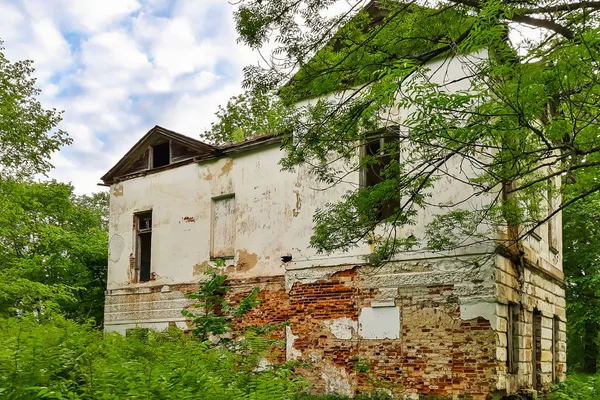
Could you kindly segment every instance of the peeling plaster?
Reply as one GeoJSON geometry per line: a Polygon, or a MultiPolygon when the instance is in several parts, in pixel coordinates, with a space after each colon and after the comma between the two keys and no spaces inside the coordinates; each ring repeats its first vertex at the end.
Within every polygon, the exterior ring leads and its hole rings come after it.
{"type": "Polygon", "coordinates": [[[113,188],[113,196],[118,197],[123,196],[123,185],[121,184],[115,184],[113,188]]]}
{"type": "Polygon", "coordinates": [[[205,174],[201,174],[200,177],[203,180],[207,181],[211,181],[213,179],[213,175],[207,167],[206,173],[205,174]]]}
{"type": "Polygon", "coordinates": [[[236,272],[244,272],[248,271],[254,267],[258,262],[258,255],[255,253],[250,253],[245,249],[237,250],[237,259],[238,261],[235,267],[232,265],[227,267],[228,270],[232,270],[236,272]]]}
{"type": "Polygon", "coordinates": [[[480,299],[462,301],[461,299],[460,312],[460,316],[462,320],[472,320],[478,318],[483,318],[489,321],[492,329],[497,330],[498,326],[497,321],[496,306],[497,302],[492,299],[488,301],[480,299]]]}
{"type": "Polygon", "coordinates": [[[307,284],[314,283],[320,280],[326,280],[336,273],[346,271],[357,267],[353,264],[351,265],[346,265],[323,268],[313,268],[298,270],[288,270],[286,274],[285,287],[287,291],[291,290],[295,283],[307,284]]]}
{"type": "Polygon", "coordinates": [[[119,261],[125,246],[125,239],[120,235],[116,234],[111,237],[109,244],[109,259],[114,262],[118,262],[119,261]]]}
{"type": "Polygon", "coordinates": [[[136,262],[135,261],[135,257],[132,252],[131,254],[130,252],[129,258],[128,279],[129,283],[136,283],[137,281],[137,276],[135,266],[136,262]]]}
{"type": "Polygon", "coordinates": [[[302,205],[300,194],[298,190],[294,190],[293,192],[295,193],[296,199],[296,207],[293,211],[293,216],[296,217],[299,215],[302,205]]]}
{"type": "Polygon", "coordinates": [[[346,317],[327,321],[323,321],[323,323],[327,328],[336,338],[341,339],[345,339],[347,340],[352,339],[353,335],[358,329],[358,322],[346,317]]]}
{"type": "Polygon", "coordinates": [[[228,159],[222,167],[220,176],[222,176],[228,174],[232,169],[234,161],[233,159],[228,159]]]}
{"type": "Polygon", "coordinates": [[[286,342],[286,360],[291,360],[298,359],[302,357],[302,352],[294,348],[294,341],[299,337],[294,335],[290,326],[285,326],[286,342]]]}
{"type": "Polygon", "coordinates": [[[320,369],[322,378],[325,383],[325,389],[327,394],[334,394],[346,396],[352,396],[353,392],[349,379],[345,369],[338,368],[330,364],[325,364],[320,369]]]}
{"type": "Polygon", "coordinates": [[[209,265],[208,261],[204,261],[204,262],[196,264],[193,267],[193,274],[194,276],[198,276],[203,274],[211,268],[210,263],[209,265]]]}

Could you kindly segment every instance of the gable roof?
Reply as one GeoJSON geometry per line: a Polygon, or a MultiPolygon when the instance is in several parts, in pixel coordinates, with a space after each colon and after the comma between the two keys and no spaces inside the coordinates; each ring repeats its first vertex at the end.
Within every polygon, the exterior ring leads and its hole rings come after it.
{"type": "Polygon", "coordinates": [[[219,146],[214,146],[156,125],[145,134],[108,172],[101,177],[104,185],[109,185],[121,180],[131,179],[138,176],[160,171],[194,162],[199,162],[226,156],[230,156],[263,147],[281,143],[283,135],[265,134],[250,138],[243,141],[219,146]],[[172,159],[170,164],[156,168],[136,168],[142,165],[139,161],[144,161],[148,167],[148,158],[144,158],[150,146],[161,143],[169,140],[174,144],[183,146],[189,151],[172,159]]]}
{"type": "Polygon", "coordinates": [[[188,160],[196,156],[203,156],[218,152],[218,148],[203,142],[156,125],[151,129],[100,179],[106,184],[113,183],[114,179],[119,176],[125,175],[130,167],[147,151],[149,146],[160,142],[169,140],[182,145],[193,151],[188,160]]]}

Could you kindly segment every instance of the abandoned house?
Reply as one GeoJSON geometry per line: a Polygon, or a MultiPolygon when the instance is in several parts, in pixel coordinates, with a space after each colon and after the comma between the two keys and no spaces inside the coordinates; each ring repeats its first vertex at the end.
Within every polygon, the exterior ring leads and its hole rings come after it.
{"type": "MultiPolygon", "coordinates": [[[[188,328],[180,310],[189,303],[184,294],[197,290],[198,281],[215,258],[225,259],[233,297],[260,286],[261,305],[246,316],[254,323],[290,321],[285,333],[286,358],[310,361],[317,367],[310,378],[317,390],[351,394],[358,383],[352,368],[355,355],[370,361],[377,374],[400,381],[406,394],[468,395],[481,399],[492,393],[511,393],[522,390],[543,388],[565,376],[565,310],[561,257],[560,218],[554,219],[554,229],[543,229],[525,244],[527,265],[520,273],[503,255],[493,255],[485,265],[474,266],[451,257],[403,255],[384,267],[369,269],[363,256],[371,251],[368,247],[329,256],[318,255],[309,245],[314,209],[343,194],[343,187],[318,192],[318,185],[306,171],[280,172],[280,138],[267,136],[224,147],[217,148],[157,126],[150,130],[102,179],[110,188],[109,272],[105,314],[105,330],[122,332],[136,325],[161,330],[171,325],[188,328]]],[[[435,194],[441,198],[455,195],[455,188],[438,188],[435,194]]],[[[468,250],[458,258],[469,259],[468,250]]]]}
{"type": "MultiPolygon", "coordinates": [[[[457,254],[403,253],[378,269],[370,268],[365,258],[372,250],[368,243],[345,253],[319,254],[309,245],[315,209],[341,198],[348,188],[344,183],[322,191],[319,182],[303,166],[292,172],[280,171],[281,143],[279,136],[264,136],[226,146],[216,147],[155,125],[101,180],[110,188],[109,260],[104,329],[121,332],[137,326],[161,330],[171,326],[189,329],[180,311],[190,303],[183,294],[195,291],[216,258],[226,260],[222,271],[228,275],[232,299],[239,298],[258,285],[262,303],[245,317],[249,324],[290,321],[283,334],[286,360],[305,360],[316,367],[306,372],[316,391],[351,395],[364,383],[352,368],[357,355],[371,363],[373,374],[398,383],[407,399],[427,395],[480,399],[546,389],[554,382],[564,379],[566,371],[565,297],[562,267],[561,217],[559,213],[523,241],[524,261],[518,267],[492,247],[468,247],[457,254]]],[[[465,72],[459,58],[432,60],[433,80],[452,82],[459,89],[465,72]]],[[[433,189],[432,197],[443,204],[470,189],[441,180],[433,189]]],[[[419,238],[432,213],[425,210],[419,216],[419,224],[405,228],[419,238]]],[[[348,178],[350,183],[368,185],[368,174],[355,173],[348,178]]]]}

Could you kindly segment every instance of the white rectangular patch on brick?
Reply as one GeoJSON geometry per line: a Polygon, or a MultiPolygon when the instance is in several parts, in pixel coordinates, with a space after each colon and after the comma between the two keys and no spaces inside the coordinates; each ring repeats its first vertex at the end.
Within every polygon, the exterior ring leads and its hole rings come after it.
{"type": "Polygon", "coordinates": [[[399,307],[366,307],[361,309],[359,317],[359,335],[365,339],[398,339],[400,336],[400,311],[399,307]]]}

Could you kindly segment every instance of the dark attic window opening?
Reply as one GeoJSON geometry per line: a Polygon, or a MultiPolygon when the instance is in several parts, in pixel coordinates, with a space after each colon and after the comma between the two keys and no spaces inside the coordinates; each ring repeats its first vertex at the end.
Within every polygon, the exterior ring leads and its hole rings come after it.
{"type": "Polygon", "coordinates": [[[165,166],[170,164],[170,147],[169,142],[162,143],[152,146],[153,150],[153,163],[152,167],[157,168],[165,166]]]}

